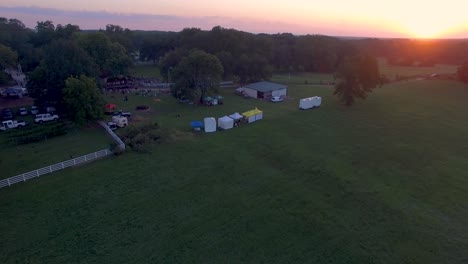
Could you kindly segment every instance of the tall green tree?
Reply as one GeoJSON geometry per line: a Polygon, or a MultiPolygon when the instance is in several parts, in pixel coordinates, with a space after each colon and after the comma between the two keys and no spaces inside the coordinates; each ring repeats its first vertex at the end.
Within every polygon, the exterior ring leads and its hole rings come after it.
{"type": "Polygon", "coordinates": [[[118,75],[127,74],[130,66],[132,65],[132,60],[127,54],[127,52],[123,46],[116,42],[112,42],[108,36],[102,32],[98,32],[96,33],[92,33],[80,35],[77,40],[80,47],[85,50],[88,54],[95,62],[98,65],[101,77],[115,76],[118,75]]]}
{"type": "Polygon", "coordinates": [[[97,120],[101,118],[103,114],[104,102],[101,91],[97,87],[95,79],[82,75],[78,78],[70,77],[65,81],[65,86],[63,93],[65,104],[67,109],[68,117],[74,122],[79,125],[83,125],[88,122],[97,120]]]}
{"type": "Polygon", "coordinates": [[[40,105],[49,104],[53,105],[60,109],[63,109],[63,96],[62,91],[65,86],[65,80],[71,76],[79,76],[82,74],[93,77],[97,76],[99,70],[91,57],[74,42],[70,40],[61,39],[53,42],[45,48],[44,54],[44,58],[38,67],[28,74],[29,80],[27,84],[28,92],[35,100],[36,104],[40,105]]]}
{"type": "Polygon", "coordinates": [[[353,56],[343,60],[336,73],[337,81],[335,88],[334,95],[338,96],[341,102],[348,106],[352,106],[357,98],[363,99],[367,98],[368,94],[380,84],[380,75],[377,61],[374,57],[368,56],[353,56]]]}
{"type": "Polygon", "coordinates": [[[16,52],[15,52],[11,49],[8,47],[1,44],[0,45],[0,70],[11,67],[15,67],[17,64],[18,57],[16,52]]]}
{"type": "Polygon", "coordinates": [[[175,81],[176,85],[174,91],[176,96],[186,96],[195,100],[205,96],[209,91],[217,89],[223,73],[223,66],[217,57],[200,50],[192,50],[188,56],[184,57],[176,67],[175,72],[175,81]]]}

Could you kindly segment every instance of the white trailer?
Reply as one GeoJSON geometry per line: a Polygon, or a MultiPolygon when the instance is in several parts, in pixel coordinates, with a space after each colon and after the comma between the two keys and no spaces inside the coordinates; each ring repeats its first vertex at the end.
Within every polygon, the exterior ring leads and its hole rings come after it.
{"type": "Polygon", "coordinates": [[[316,107],[320,107],[321,105],[322,98],[317,96],[316,96],[308,98],[300,99],[299,108],[303,110],[304,110],[316,107]]]}

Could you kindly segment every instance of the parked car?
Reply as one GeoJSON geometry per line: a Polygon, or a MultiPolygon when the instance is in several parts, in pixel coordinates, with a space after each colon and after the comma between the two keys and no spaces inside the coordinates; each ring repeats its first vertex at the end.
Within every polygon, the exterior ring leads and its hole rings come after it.
{"type": "Polygon", "coordinates": [[[9,129],[18,128],[25,126],[26,126],[26,124],[25,122],[21,120],[21,121],[12,120],[8,120],[6,121],[2,121],[4,122],[0,123],[0,130],[4,131],[5,130],[9,129]]]}
{"type": "Polygon", "coordinates": [[[125,112],[121,110],[115,112],[114,111],[113,116],[121,116],[129,118],[133,115],[129,112],[125,112]]]}
{"type": "Polygon", "coordinates": [[[283,98],[279,96],[274,96],[271,98],[271,102],[283,102],[283,98]]]}
{"type": "Polygon", "coordinates": [[[35,106],[31,106],[30,113],[33,115],[37,115],[39,113],[39,109],[35,106]]]}
{"type": "Polygon", "coordinates": [[[53,107],[46,107],[45,109],[47,113],[54,114],[56,111],[57,110],[53,107]]]}
{"type": "Polygon", "coordinates": [[[29,113],[28,112],[26,108],[21,108],[18,110],[18,114],[21,116],[25,116],[29,113]]]}
{"type": "Polygon", "coordinates": [[[4,120],[10,120],[14,118],[14,115],[11,109],[12,108],[6,108],[2,110],[1,115],[1,119],[4,120]]]}
{"type": "Polygon", "coordinates": [[[108,122],[107,125],[111,130],[116,130],[118,127],[116,123],[114,122],[108,122]]]}
{"type": "Polygon", "coordinates": [[[113,122],[117,125],[115,126],[122,127],[126,127],[128,125],[128,121],[127,117],[123,116],[120,116],[116,115],[112,117],[112,122],[113,122]]]}
{"type": "Polygon", "coordinates": [[[40,114],[36,115],[34,122],[36,123],[40,123],[54,121],[59,119],[58,115],[53,115],[49,113],[45,113],[47,114],[40,114]]]}

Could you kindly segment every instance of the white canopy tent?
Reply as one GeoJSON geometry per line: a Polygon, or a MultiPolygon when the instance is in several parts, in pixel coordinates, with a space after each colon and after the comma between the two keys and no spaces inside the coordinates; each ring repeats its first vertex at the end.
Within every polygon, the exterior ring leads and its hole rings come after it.
{"type": "Polygon", "coordinates": [[[243,117],[242,115],[237,112],[231,115],[229,115],[229,117],[237,121],[237,120],[241,120],[243,117]]]}
{"type": "Polygon", "coordinates": [[[234,127],[234,119],[233,119],[228,116],[225,116],[218,118],[218,126],[219,128],[224,130],[231,129],[234,127]]]}
{"type": "Polygon", "coordinates": [[[213,117],[207,117],[205,118],[204,119],[204,128],[205,132],[216,132],[217,128],[216,127],[216,119],[213,117]]]}

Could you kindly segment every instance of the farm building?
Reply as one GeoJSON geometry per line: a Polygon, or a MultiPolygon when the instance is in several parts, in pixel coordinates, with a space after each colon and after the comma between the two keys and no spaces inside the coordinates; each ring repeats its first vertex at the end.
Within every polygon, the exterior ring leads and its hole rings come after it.
{"type": "Polygon", "coordinates": [[[254,83],[238,88],[237,90],[242,93],[248,95],[248,96],[253,98],[268,99],[274,96],[286,96],[287,94],[287,86],[270,82],[263,81],[261,82],[254,83]]]}

